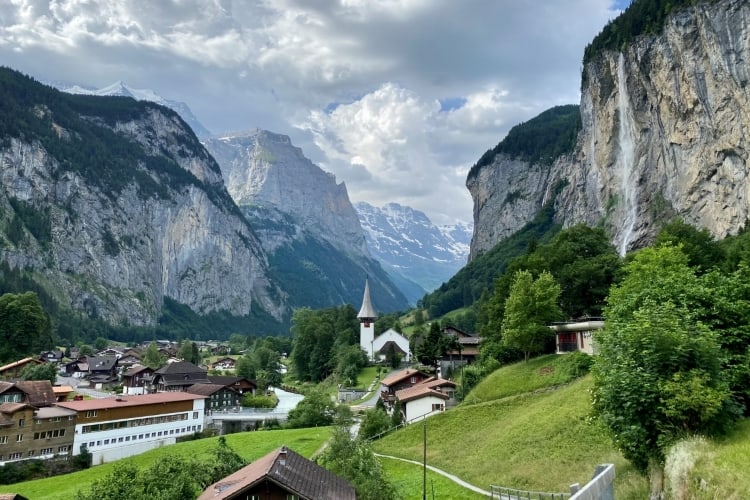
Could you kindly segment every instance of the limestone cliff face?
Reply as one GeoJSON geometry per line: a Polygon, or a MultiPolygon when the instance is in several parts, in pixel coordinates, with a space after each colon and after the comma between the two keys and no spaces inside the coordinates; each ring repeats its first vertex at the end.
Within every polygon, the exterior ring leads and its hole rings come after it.
{"type": "MultiPolygon", "coordinates": [[[[541,202],[559,180],[566,183],[555,203],[559,220],[567,225],[583,222],[591,225],[604,224],[621,253],[651,242],[662,219],[679,214],[686,222],[709,229],[717,238],[736,232],[750,216],[750,190],[748,161],[750,117],[750,27],[750,4],[742,0],[725,0],[684,9],[668,17],[661,34],[640,37],[619,53],[603,52],[585,66],[581,102],[582,130],[573,156],[559,158],[544,175],[535,173],[536,165],[514,165],[505,158],[496,158],[492,164],[483,168],[469,186],[475,201],[475,228],[492,227],[493,234],[501,238],[530,219],[541,202]],[[526,194],[527,211],[518,203],[502,205],[503,197],[515,192],[526,194]],[[492,211],[482,208],[494,199],[492,211]]],[[[471,255],[494,245],[500,239],[479,237],[476,229],[471,255]]]]}
{"type": "MultiPolygon", "coordinates": [[[[349,199],[345,184],[337,184],[333,174],[327,173],[307,159],[299,148],[293,146],[289,137],[258,129],[246,134],[238,134],[205,141],[206,147],[214,156],[221,167],[228,191],[239,206],[256,206],[279,211],[292,216],[299,225],[349,254],[364,256],[369,255],[357,214],[349,199]]],[[[272,241],[264,241],[264,245],[278,246],[272,241]]]]}
{"type": "MultiPolygon", "coordinates": [[[[107,129],[131,150],[142,149],[144,161],[112,168],[104,159],[94,174],[68,167],[74,159],[44,146],[43,141],[18,137],[4,137],[0,147],[0,222],[7,230],[0,234],[0,258],[13,267],[31,271],[60,302],[110,322],[146,325],[155,323],[166,296],[174,299],[201,313],[224,310],[236,315],[248,315],[252,307],[260,307],[278,319],[286,312],[282,292],[270,284],[266,275],[267,261],[258,241],[224,189],[219,167],[175,114],[150,105],[143,114],[133,113],[130,119],[112,121],[84,115],[89,131],[107,129]],[[130,175],[142,175],[143,182],[127,181],[115,188],[100,178],[126,178],[130,175]]],[[[74,141],[88,133],[58,124],[55,111],[42,106],[37,110],[62,141],[74,141]]]]}

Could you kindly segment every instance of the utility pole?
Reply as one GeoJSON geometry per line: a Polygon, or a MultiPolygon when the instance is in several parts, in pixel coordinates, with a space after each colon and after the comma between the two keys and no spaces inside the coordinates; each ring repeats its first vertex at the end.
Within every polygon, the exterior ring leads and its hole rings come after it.
{"type": "Polygon", "coordinates": [[[426,414],[423,418],[423,496],[423,500],[427,500],[426,489],[426,466],[427,444],[427,437],[426,418],[426,414]]]}

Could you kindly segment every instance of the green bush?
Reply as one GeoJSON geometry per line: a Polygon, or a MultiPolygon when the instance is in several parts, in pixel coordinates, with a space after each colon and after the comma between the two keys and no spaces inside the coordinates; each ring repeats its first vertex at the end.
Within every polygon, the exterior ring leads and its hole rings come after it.
{"type": "Polygon", "coordinates": [[[261,395],[245,394],[242,399],[241,404],[243,407],[258,408],[275,408],[279,400],[274,396],[261,395]]]}

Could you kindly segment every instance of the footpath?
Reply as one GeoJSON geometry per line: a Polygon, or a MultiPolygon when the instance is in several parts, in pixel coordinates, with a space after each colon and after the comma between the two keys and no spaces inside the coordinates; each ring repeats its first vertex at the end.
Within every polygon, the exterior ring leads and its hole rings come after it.
{"type": "MultiPolygon", "coordinates": [[[[464,481],[456,476],[428,464],[426,468],[451,480],[460,485],[477,493],[490,497],[492,495],[490,491],[484,490],[464,481]]],[[[375,453],[376,456],[389,459],[397,460],[421,466],[424,466],[421,462],[383,454],[375,453]]]]}

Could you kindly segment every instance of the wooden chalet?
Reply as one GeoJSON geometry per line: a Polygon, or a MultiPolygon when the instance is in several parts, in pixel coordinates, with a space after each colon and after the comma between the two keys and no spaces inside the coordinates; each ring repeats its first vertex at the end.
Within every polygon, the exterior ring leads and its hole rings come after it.
{"type": "Polygon", "coordinates": [[[241,395],[248,393],[256,394],[257,386],[256,381],[245,379],[247,378],[236,376],[230,376],[208,375],[209,383],[217,385],[221,385],[233,389],[241,395]]]}
{"type": "Polygon", "coordinates": [[[185,391],[189,387],[195,384],[210,384],[206,370],[186,361],[180,361],[174,363],[168,364],[154,372],[153,379],[153,385],[156,391],[163,392],[185,391]]]}
{"type": "Polygon", "coordinates": [[[213,411],[227,410],[231,408],[235,408],[240,406],[242,395],[233,389],[222,385],[199,383],[201,384],[195,384],[187,388],[186,393],[201,395],[206,397],[205,408],[206,412],[213,411]]]}
{"type": "Polygon", "coordinates": [[[408,388],[423,382],[432,377],[430,374],[412,368],[408,368],[392,374],[381,381],[381,398],[384,403],[392,405],[395,401],[395,395],[397,391],[408,388]]]}
{"type": "Polygon", "coordinates": [[[144,394],[149,392],[152,387],[155,370],[149,367],[135,364],[123,373],[122,380],[123,390],[123,394],[144,394]]]}
{"type": "Polygon", "coordinates": [[[334,500],[356,500],[356,493],[354,487],[344,479],[285,447],[281,447],[206,488],[197,500],[228,500],[263,499],[334,500]]]}
{"type": "Polygon", "coordinates": [[[34,357],[27,357],[0,367],[0,378],[5,379],[16,379],[20,377],[20,375],[24,368],[31,364],[41,364],[44,362],[34,357]]]}

